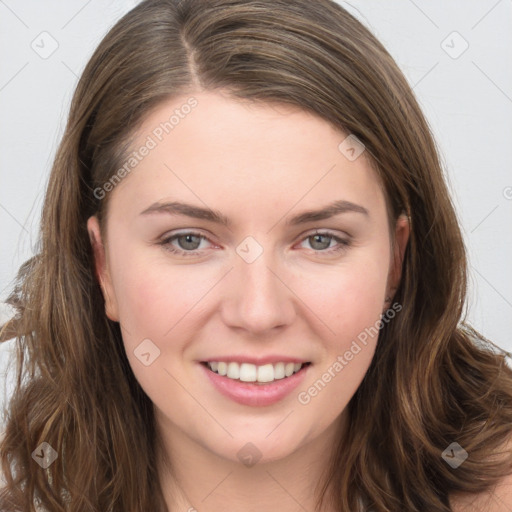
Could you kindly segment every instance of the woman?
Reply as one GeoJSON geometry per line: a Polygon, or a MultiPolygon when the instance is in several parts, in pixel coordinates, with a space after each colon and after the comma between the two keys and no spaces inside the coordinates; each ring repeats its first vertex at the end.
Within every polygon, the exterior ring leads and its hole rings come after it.
{"type": "Polygon", "coordinates": [[[393,511],[506,510],[511,504],[512,375],[504,356],[463,323],[466,277],[465,249],[431,134],[409,86],[388,53],[363,26],[334,2],[147,0],[125,16],[106,36],[84,71],[73,100],[67,128],[52,171],[42,216],[41,251],[23,268],[12,300],[20,314],[5,329],[16,332],[20,362],[29,354],[11,402],[1,455],[6,484],[0,503],[3,510],[25,510],[33,503],[46,510],[264,510],[393,511]]]}

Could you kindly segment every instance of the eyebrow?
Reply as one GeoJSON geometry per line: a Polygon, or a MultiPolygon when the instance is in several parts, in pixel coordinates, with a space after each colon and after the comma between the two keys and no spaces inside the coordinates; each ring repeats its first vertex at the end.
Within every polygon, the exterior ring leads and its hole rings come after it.
{"type": "MultiPolygon", "coordinates": [[[[199,219],[210,221],[227,227],[231,226],[231,221],[224,215],[218,211],[178,201],[173,201],[164,203],[156,202],[141,212],[140,215],[147,215],[155,213],[164,213],[174,215],[183,215],[199,219]]],[[[293,226],[315,221],[324,220],[340,214],[352,212],[369,216],[369,211],[364,207],[348,201],[342,200],[337,200],[320,209],[304,211],[289,219],[285,224],[289,226],[293,226]]]]}

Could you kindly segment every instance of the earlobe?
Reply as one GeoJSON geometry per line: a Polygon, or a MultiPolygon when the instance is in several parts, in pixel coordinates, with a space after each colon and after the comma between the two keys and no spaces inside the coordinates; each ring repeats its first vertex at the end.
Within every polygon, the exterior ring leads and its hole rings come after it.
{"type": "Polygon", "coordinates": [[[118,321],[118,310],[117,303],[108,266],[105,248],[102,238],[99,222],[96,216],[91,216],[87,222],[87,228],[91,245],[93,251],[94,263],[96,277],[101,287],[105,302],[105,312],[109,320],[118,321]]]}

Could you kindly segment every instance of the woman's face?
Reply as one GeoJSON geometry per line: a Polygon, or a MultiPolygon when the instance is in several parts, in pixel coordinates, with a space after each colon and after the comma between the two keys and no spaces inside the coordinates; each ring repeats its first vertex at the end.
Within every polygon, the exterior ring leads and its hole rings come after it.
{"type": "MultiPolygon", "coordinates": [[[[374,354],[380,315],[390,304],[384,303],[399,279],[399,256],[408,238],[408,225],[401,219],[390,234],[383,191],[362,147],[322,119],[297,108],[242,102],[217,93],[199,93],[165,102],[146,119],[132,145],[132,158],[114,180],[102,188],[110,194],[105,238],[94,249],[109,318],[120,322],[126,353],[136,378],[155,406],[156,418],[163,428],[216,455],[235,461],[250,458],[266,461],[287,456],[340,424],[344,409],[362,381],[374,354]],[[302,363],[300,371],[286,377],[302,363]]],[[[95,216],[87,224],[96,241],[101,239],[95,216]]]]}

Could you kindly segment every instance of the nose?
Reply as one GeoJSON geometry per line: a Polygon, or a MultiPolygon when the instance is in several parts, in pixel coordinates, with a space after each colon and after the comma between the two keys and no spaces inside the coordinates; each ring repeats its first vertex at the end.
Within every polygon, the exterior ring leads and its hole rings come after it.
{"type": "Polygon", "coordinates": [[[260,335],[269,333],[278,328],[282,328],[292,323],[296,313],[294,305],[294,296],[290,287],[286,285],[287,278],[282,271],[280,272],[265,251],[260,257],[250,264],[240,258],[236,261],[235,266],[229,277],[224,284],[223,294],[222,317],[225,324],[233,328],[239,328],[251,333],[260,335]]]}

